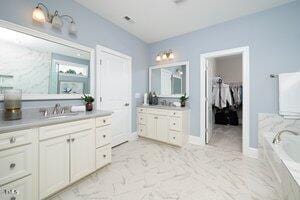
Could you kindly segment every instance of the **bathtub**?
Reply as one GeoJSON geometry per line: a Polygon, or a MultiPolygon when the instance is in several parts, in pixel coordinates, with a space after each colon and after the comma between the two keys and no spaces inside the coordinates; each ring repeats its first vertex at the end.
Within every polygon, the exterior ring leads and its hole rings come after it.
{"type": "Polygon", "coordinates": [[[300,136],[289,135],[289,133],[283,133],[281,138],[282,140],[277,144],[272,143],[275,134],[271,132],[264,134],[263,139],[263,144],[264,154],[274,173],[274,175],[281,191],[281,198],[284,200],[300,200],[300,136]]]}

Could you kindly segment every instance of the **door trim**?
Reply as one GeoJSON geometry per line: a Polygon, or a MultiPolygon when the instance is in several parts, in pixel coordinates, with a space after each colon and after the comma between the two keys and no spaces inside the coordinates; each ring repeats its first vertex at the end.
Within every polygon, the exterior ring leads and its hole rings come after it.
{"type": "Polygon", "coordinates": [[[206,85],[205,80],[205,73],[206,60],[209,58],[213,58],[223,56],[228,56],[238,54],[242,54],[243,64],[243,120],[243,134],[242,151],[245,156],[250,156],[249,150],[250,148],[249,144],[250,138],[249,139],[250,127],[249,121],[250,119],[250,73],[249,68],[250,64],[249,57],[249,46],[234,48],[202,54],[200,56],[200,134],[201,144],[205,146],[205,139],[206,117],[205,94],[205,89],[206,85]]]}
{"type": "Polygon", "coordinates": [[[128,60],[129,64],[129,83],[130,89],[129,88],[130,93],[129,98],[130,105],[129,106],[130,117],[129,120],[130,126],[129,133],[127,133],[126,139],[128,142],[130,136],[132,132],[132,104],[133,106],[132,97],[132,57],[129,56],[120,52],[116,51],[100,45],[96,45],[96,71],[95,69],[96,75],[96,82],[95,80],[96,85],[95,89],[96,99],[96,108],[97,110],[101,110],[101,103],[100,99],[101,95],[101,86],[100,88],[101,82],[100,75],[101,71],[101,67],[102,63],[101,64],[102,56],[101,52],[103,52],[117,56],[128,60]]]}

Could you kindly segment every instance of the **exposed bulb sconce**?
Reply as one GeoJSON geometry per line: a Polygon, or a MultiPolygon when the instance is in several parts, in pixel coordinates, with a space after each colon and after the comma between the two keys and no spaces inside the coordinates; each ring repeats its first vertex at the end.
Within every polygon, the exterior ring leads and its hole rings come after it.
{"type": "Polygon", "coordinates": [[[77,28],[75,23],[72,17],[68,15],[59,15],[58,11],[57,10],[53,13],[55,14],[51,14],[48,9],[44,4],[40,3],[38,3],[38,4],[34,10],[32,16],[33,20],[38,21],[36,22],[43,23],[47,22],[51,23],[53,28],[57,29],[61,29],[63,26],[63,19],[69,19],[69,33],[75,35],[77,32],[77,28]]]}
{"type": "Polygon", "coordinates": [[[158,62],[164,60],[171,60],[175,58],[174,53],[173,54],[172,50],[170,50],[168,51],[160,52],[156,57],[156,61],[158,62]]]}

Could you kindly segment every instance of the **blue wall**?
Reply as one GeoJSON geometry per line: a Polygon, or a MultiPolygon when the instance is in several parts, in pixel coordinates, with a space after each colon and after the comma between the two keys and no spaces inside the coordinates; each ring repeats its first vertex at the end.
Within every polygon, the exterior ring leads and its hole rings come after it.
{"type": "Polygon", "coordinates": [[[151,65],[155,65],[155,57],[161,50],[172,49],[175,53],[176,61],[190,61],[190,95],[191,117],[191,135],[200,136],[200,115],[199,111],[200,107],[199,77],[200,71],[199,67],[200,59],[200,54],[220,50],[245,46],[250,46],[250,139],[250,147],[257,147],[257,116],[259,112],[278,113],[278,107],[277,80],[269,78],[269,75],[273,73],[300,71],[300,2],[297,1],[286,5],[262,12],[244,17],[224,23],[176,37],[159,42],[150,45],[151,65]]]}
{"type": "MultiPolygon", "coordinates": [[[[133,67],[132,71],[134,72],[132,77],[133,89],[132,99],[133,111],[133,121],[132,119],[133,130],[135,130],[135,107],[136,103],[134,97],[134,93],[145,93],[148,80],[147,75],[148,58],[149,54],[147,44],[120,28],[116,26],[72,0],[53,0],[49,1],[43,0],[36,1],[32,0],[0,0],[0,19],[8,21],[56,36],[79,43],[83,45],[95,48],[96,44],[102,45],[128,55],[132,57],[133,67]],[[44,3],[52,12],[57,10],[62,13],[71,15],[76,22],[78,30],[77,37],[72,37],[68,35],[68,26],[64,26],[61,32],[56,31],[51,28],[49,24],[45,24],[44,26],[40,26],[32,22],[32,12],[38,2],[44,3]]],[[[23,107],[53,106],[56,101],[32,101],[30,102],[24,102],[23,107]]],[[[81,104],[81,101],[76,101],[63,101],[60,103],[64,105],[73,104],[81,104]]],[[[0,109],[4,106],[0,104],[0,109]]]]}

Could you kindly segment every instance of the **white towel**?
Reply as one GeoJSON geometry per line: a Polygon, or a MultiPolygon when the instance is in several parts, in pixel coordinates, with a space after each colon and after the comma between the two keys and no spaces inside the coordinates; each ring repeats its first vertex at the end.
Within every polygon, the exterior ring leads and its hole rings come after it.
{"type": "Polygon", "coordinates": [[[296,72],[294,73],[289,73],[279,74],[279,114],[288,117],[294,116],[295,117],[300,117],[300,72],[296,72]]]}
{"type": "Polygon", "coordinates": [[[82,112],[86,111],[86,107],[84,106],[71,106],[71,112],[82,112]]]}

